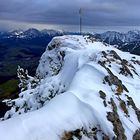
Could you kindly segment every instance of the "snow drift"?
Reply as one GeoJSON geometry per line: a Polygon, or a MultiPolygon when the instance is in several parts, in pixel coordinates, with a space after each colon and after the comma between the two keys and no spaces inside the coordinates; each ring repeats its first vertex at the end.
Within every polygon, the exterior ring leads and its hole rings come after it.
{"type": "Polygon", "coordinates": [[[96,139],[101,140],[109,140],[113,139],[124,140],[140,139],[140,101],[139,103],[140,95],[140,57],[121,51],[113,47],[103,43],[89,36],[63,36],[61,37],[56,37],[50,42],[41,58],[36,74],[40,81],[35,87],[31,87],[19,94],[19,98],[10,101],[11,105],[11,109],[7,111],[3,119],[0,123],[0,133],[1,139],[6,140],[68,140],[72,139],[77,140],[92,140],[96,139]]]}

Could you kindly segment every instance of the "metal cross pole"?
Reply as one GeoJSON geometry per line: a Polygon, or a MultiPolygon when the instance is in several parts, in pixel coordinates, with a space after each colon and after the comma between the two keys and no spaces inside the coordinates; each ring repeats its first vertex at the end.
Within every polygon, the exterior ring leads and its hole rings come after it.
{"type": "Polygon", "coordinates": [[[82,34],[82,8],[79,9],[80,21],[80,34],[82,34]]]}

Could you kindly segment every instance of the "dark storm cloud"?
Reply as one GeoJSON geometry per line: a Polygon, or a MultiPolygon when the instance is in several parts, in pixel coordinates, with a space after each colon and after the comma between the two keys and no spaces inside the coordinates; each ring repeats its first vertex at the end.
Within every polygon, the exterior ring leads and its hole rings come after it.
{"type": "Polygon", "coordinates": [[[79,24],[79,16],[78,11],[80,7],[84,10],[82,10],[83,24],[88,25],[120,25],[118,26],[125,25],[140,25],[140,15],[139,17],[140,10],[139,5],[140,7],[140,1],[138,0],[0,0],[0,20],[6,20],[19,21],[40,24],[72,24],[74,25],[79,24]]]}

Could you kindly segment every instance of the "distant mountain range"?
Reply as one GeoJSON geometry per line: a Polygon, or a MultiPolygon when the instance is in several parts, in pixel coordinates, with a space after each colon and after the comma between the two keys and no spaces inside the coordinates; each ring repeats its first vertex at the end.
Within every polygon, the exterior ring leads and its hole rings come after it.
{"type": "Polygon", "coordinates": [[[36,29],[32,28],[25,31],[20,30],[16,30],[8,32],[0,32],[0,82],[2,82],[8,79],[14,77],[12,76],[16,77],[16,70],[18,65],[20,65],[25,68],[29,69],[29,73],[33,75],[35,71],[39,61],[40,56],[41,56],[49,42],[51,41],[53,37],[57,36],[61,36],[65,34],[79,34],[77,33],[68,32],[53,30],[49,30],[45,29],[41,31],[40,31],[36,29]]]}
{"type": "MultiPolygon", "coordinates": [[[[79,35],[79,33],[73,32],[68,32],[57,30],[51,30],[45,29],[40,31],[36,29],[32,28],[25,31],[20,30],[16,30],[9,32],[0,32],[0,45],[9,46],[21,45],[40,45],[45,47],[51,40],[54,36],[71,35],[79,35]]],[[[127,33],[123,33],[114,31],[109,31],[99,34],[100,33],[92,35],[96,38],[101,40],[102,41],[112,45],[117,45],[115,46],[123,51],[127,51],[134,54],[140,55],[140,31],[138,30],[134,30],[132,31],[128,31],[127,33]]],[[[84,35],[87,33],[83,33],[84,35]]]]}
{"type": "Polygon", "coordinates": [[[94,34],[94,37],[100,39],[102,41],[112,45],[117,45],[115,46],[123,51],[127,51],[134,54],[140,55],[140,31],[136,30],[132,30],[134,31],[129,31],[126,33],[122,33],[114,31],[108,31],[104,33],[98,34],[94,34]]]}
{"type": "Polygon", "coordinates": [[[36,41],[33,43],[37,43],[36,42],[41,40],[42,43],[44,37],[45,39],[45,40],[49,38],[47,37],[51,37],[51,38],[55,36],[60,36],[66,34],[64,35],[71,34],[78,34],[80,33],[66,32],[58,30],[53,30],[45,29],[40,31],[34,28],[31,28],[25,31],[21,30],[16,30],[8,32],[0,32],[0,42],[7,40],[9,40],[10,42],[10,40],[17,43],[17,42],[22,40],[25,41],[32,43],[31,41],[34,40],[32,41],[36,41]]]}
{"type": "MultiPolygon", "coordinates": [[[[16,30],[8,32],[0,32],[0,42],[7,39],[10,40],[16,41],[21,40],[26,40],[30,41],[37,38],[40,39],[48,37],[56,36],[67,35],[78,35],[81,33],[75,32],[67,32],[58,30],[54,30],[46,29],[40,31],[34,28],[31,28],[25,31],[21,30],[16,30]]],[[[107,43],[113,45],[121,45],[126,43],[139,42],[140,42],[140,31],[138,30],[135,30],[131,31],[126,32],[128,33],[124,33],[113,31],[109,31],[99,34],[100,33],[94,34],[94,37],[98,38],[107,43]]],[[[83,33],[84,35],[87,33],[83,33]]]]}
{"type": "Polygon", "coordinates": [[[56,35],[56,34],[60,35],[64,33],[62,31],[50,30],[45,29],[41,31],[38,30],[34,28],[31,28],[25,31],[21,30],[16,30],[8,32],[0,32],[0,39],[9,38],[21,38],[28,39],[26,38],[30,39],[28,38],[32,39],[31,38],[41,37],[45,35],[56,35]]]}
{"type": "Polygon", "coordinates": [[[51,30],[44,30],[40,31],[36,29],[32,29],[34,28],[30,29],[29,29],[25,31],[20,30],[16,30],[9,32],[0,32],[0,43],[4,43],[4,44],[6,43],[11,44],[12,42],[12,46],[14,44],[18,45],[17,44],[26,44],[30,45],[28,44],[35,45],[44,45],[46,46],[48,42],[50,42],[53,37],[56,36],[63,35],[63,32],[59,31],[51,30]]]}

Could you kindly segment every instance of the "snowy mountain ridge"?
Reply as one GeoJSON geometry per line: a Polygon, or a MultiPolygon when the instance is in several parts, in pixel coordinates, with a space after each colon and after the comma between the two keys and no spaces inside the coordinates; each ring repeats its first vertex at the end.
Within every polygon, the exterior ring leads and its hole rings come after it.
{"type": "Polygon", "coordinates": [[[29,29],[24,31],[22,30],[15,30],[7,32],[0,32],[0,39],[16,39],[14,38],[19,39],[28,39],[26,40],[37,38],[50,36],[63,35],[64,33],[64,32],[59,30],[57,31],[58,30],[53,30],[47,29],[41,30],[41,31],[34,28],[29,28],[29,29]]]}
{"type": "Polygon", "coordinates": [[[132,53],[133,54],[140,55],[140,31],[138,30],[133,30],[131,31],[126,32],[128,33],[124,33],[113,31],[109,31],[99,34],[94,34],[93,36],[98,39],[99,39],[104,42],[108,44],[114,45],[119,49],[123,51],[132,53]]]}
{"type": "Polygon", "coordinates": [[[124,33],[113,31],[109,31],[99,34],[95,34],[95,37],[98,37],[104,41],[108,41],[109,43],[114,44],[116,42],[124,43],[128,43],[136,41],[140,41],[140,31],[138,30],[133,30],[131,31],[126,32],[128,33],[124,33]]]}
{"type": "Polygon", "coordinates": [[[78,36],[66,36],[56,37],[50,42],[41,58],[36,74],[40,81],[33,87],[31,82],[35,79],[29,76],[30,81],[26,90],[19,94],[19,98],[12,100],[8,100],[11,106],[11,110],[7,111],[3,119],[0,123],[0,134],[2,139],[7,140],[63,140],[97,140],[95,139],[102,140],[138,140],[140,137],[140,103],[139,101],[140,95],[138,94],[140,90],[140,57],[138,56],[123,52],[111,46],[101,42],[96,39],[89,36],[78,36]]]}

